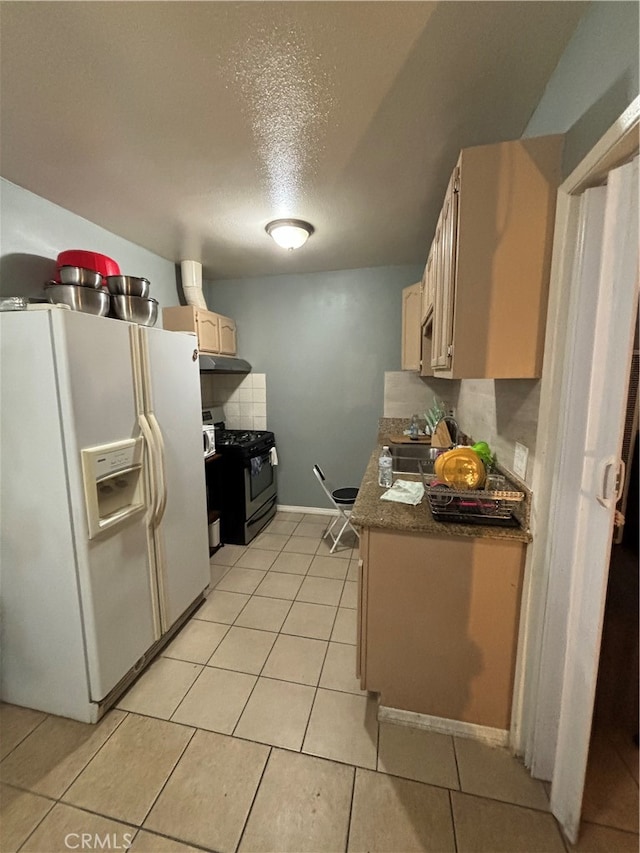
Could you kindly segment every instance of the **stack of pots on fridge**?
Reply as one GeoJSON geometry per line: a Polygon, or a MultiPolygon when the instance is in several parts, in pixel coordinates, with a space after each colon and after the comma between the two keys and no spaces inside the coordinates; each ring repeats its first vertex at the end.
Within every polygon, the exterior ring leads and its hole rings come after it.
{"type": "Polygon", "coordinates": [[[148,326],[154,326],[157,319],[158,307],[158,301],[148,296],[150,285],[149,280],[145,278],[125,275],[109,275],[106,279],[112,302],[112,308],[116,316],[120,319],[148,326]]]}
{"type": "Polygon", "coordinates": [[[56,279],[45,284],[45,294],[49,302],[68,305],[71,309],[104,316],[109,315],[124,320],[150,326],[155,325],[158,311],[158,301],[148,297],[150,282],[144,278],[121,275],[119,265],[112,259],[99,253],[82,250],[67,250],[58,254],[56,279]]]}
{"type": "Polygon", "coordinates": [[[108,291],[103,287],[105,276],[120,272],[116,262],[104,255],[84,250],[69,250],[60,253],[56,260],[56,278],[45,285],[45,296],[50,303],[66,305],[73,310],[105,316],[109,313],[110,306],[110,297],[108,291]]]}

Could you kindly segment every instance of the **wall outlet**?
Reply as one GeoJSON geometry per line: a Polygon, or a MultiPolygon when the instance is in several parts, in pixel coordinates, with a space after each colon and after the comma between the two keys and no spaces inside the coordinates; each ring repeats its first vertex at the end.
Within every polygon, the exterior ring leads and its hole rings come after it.
{"type": "Polygon", "coordinates": [[[516,441],[515,446],[513,469],[514,473],[523,480],[526,478],[526,474],[529,449],[524,445],[516,441]]]}

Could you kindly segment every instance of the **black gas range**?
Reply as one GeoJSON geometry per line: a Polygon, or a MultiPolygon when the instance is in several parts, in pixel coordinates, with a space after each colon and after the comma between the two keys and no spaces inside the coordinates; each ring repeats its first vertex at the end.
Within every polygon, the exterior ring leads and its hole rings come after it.
{"type": "Polygon", "coordinates": [[[277,503],[277,459],[274,432],[262,430],[227,429],[223,421],[214,420],[216,410],[203,410],[203,423],[214,423],[217,462],[206,466],[209,509],[217,509],[220,513],[221,540],[225,543],[236,544],[248,544],[268,523],[276,513],[277,503]]]}
{"type": "Polygon", "coordinates": [[[265,431],[227,430],[222,423],[214,423],[216,451],[221,453],[232,452],[248,457],[275,446],[275,440],[273,432],[265,431]]]}

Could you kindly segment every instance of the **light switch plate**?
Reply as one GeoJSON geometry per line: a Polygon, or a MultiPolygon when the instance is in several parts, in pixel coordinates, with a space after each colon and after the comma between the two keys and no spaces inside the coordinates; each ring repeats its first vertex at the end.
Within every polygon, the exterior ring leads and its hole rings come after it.
{"type": "Polygon", "coordinates": [[[523,480],[526,478],[526,474],[528,458],[528,448],[524,445],[518,442],[515,443],[514,462],[514,473],[523,480]]]}

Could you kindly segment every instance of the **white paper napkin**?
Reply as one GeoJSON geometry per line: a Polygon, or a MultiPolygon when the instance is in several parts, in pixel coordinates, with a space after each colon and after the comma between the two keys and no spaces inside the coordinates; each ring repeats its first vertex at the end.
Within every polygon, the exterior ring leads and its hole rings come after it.
{"type": "Polygon", "coordinates": [[[421,501],[424,495],[424,486],[421,482],[398,480],[381,496],[381,499],[409,504],[416,505],[421,501]]]}

